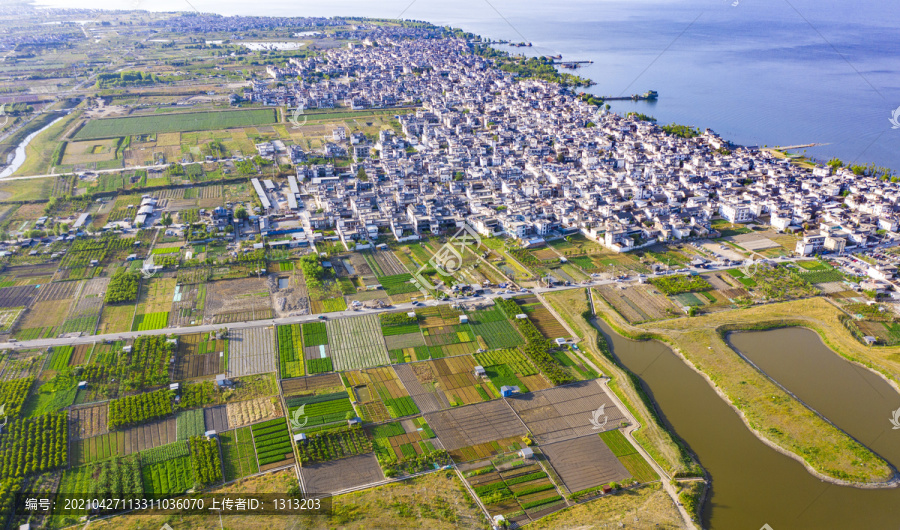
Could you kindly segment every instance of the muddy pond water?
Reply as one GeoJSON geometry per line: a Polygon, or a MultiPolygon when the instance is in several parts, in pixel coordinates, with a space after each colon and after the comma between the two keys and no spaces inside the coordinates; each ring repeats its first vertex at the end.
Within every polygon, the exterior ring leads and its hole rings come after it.
{"type": "MultiPolygon", "coordinates": [[[[900,489],[861,489],[834,485],[820,480],[807,472],[800,463],[766,446],[746,427],[735,411],[718,396],[705,379],[686,364],[666,345],[652,341],[636,342],[623,337],[601,322],[601,327],[614,353],[624,365],[638,376],[672,430],[686,442],[712,478],[712,487],[703,509],[703,528],[758,530],[767,524],[774,530],[793,529],[847,529],[900,528],[900,489]]],[[[883,379],[844,360],[822,344],[817,335],[809,330],[793,329],[730,334],[729,339],[733,346],[806,403],[896,466],[900,460],[900,430],[893,430],[890,421],[892,411],[900,406],[900,395],[883,379]]]]}

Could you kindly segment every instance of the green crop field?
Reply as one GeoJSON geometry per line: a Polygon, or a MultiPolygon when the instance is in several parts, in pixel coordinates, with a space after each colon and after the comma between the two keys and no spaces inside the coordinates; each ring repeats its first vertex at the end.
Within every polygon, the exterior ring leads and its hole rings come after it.
{"type": "Polygon", "coordinates": [[[306,347],[322,345],[329,345],[326,324],[322,322],[313,322],[302,325],[302,346],[306,347]]]}
{"type": "Polygon", "coordinates": [[[219,434],[223,458],[224,480],[229,481],[259,472],[250,427],[245,427],[233,431],[229,431],[219,434]]]}
{"type": "Polygon", "coordinates": [[[153,313],[136,315],[132,327],[132,331],[147,331],[161,329],[166,327],[168,322],[169,312],[157,312],[153,313]]]}
{"type": "Polygon", "coordinates": [[[75,140],[111,138],[134,135],[161,133],[199,131],[246,127],[276,123],[275,111],[268,109],[255,109],[232,111],[188,113],[160,116],[146,116],[90,120],[75,136],[75,140]]]}
{"type": "Polygon", "coordinates": [[[301,376],[304,375],[304,362],[301,339],[301,327],[299,323],[287,326],[277,326],[277,334],[279,358],[279,374],[282,379],[301,376]]]}
{"type": "Polygon", "coordinates": [[[291,443],[290,432],[283,417],[256,424],[251,427],[259,464],[261,466],[285,460],[293,456],[293,447],[291,443]]]}
{"type": "Polygon", "coordinates": [[[657,480],[659,477],[642,456],[637,451],[630,442],[618,429],[604,432],[599,435],[607,446],[629,472],[636,481],[643,482],[649,482],[657,480]]]}

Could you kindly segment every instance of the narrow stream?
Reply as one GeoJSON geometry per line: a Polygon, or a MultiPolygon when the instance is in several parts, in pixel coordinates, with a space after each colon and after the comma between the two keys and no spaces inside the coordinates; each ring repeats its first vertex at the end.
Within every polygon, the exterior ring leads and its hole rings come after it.
{"type": "MultiPolygon", "coordinates": [[[[614,353],[627,368],[638,375],[672,430],[685,441],[711,476],[712,488],[703,509],[703,527],[717,529],[761,529],[766,523],[774,530],[797,529],[871,529],[900,527],[900,489],[862,489],[838,486],[821,481],[808,473],[800,463],[766,446],[746,427],[735,411],[718,396],[703,377],[694,371],[662,343],[631,341],[615,333],[604,322],[601,327],[614,353]]],[[[837,355],[822,346],[815,334],[798,334],[796,341],[787,343],[775,332],[756,332],[753,344],[740,344],[741,351],[751,358],[758,351],[770,352],[773,363],[778,364],[792,352],[801,351],[815,355],[804,362],[818,362],[837,355]],[[817,345],[825,351],[814,349],[817,345]]],[[[856,376],[856,382],[846,391],[850,393],[872,388],[856,376]]],[[[880,413],[886,424],[890,415],[889,407],[880,413]]],[[[853,432],[836,417],[831,419],[838,425],[853,432]]],[[[848,372],[844,377],[850,382],[853,374],[848,372]]],[[[855,372],[854,367],[846,363],[846,369],[855,372]]],[[[797,371],[796,367],[784,369],[797,371]]]]}
{"type": "Polygon", "coordinates": [[[38,135],[65,117],[64,115],[52,121],[42,128],[26,136],[20,144],[16,147],[11,165],[5,168],[0,174],[0,179],[11,176],[23,165],[27,158],[26,149],[30,142],[38,135]]]}

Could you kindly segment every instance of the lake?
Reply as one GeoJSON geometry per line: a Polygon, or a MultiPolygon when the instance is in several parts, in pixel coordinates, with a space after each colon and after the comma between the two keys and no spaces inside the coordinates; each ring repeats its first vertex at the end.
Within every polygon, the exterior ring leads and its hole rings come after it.
{"type": "MultiPolygon", "coordinates": [[[[597,95],[616,96],[658,90],[658,102],[615,102],[612,110],[622,113],[634,110],[654,116],[661,123],[677,123],[713,129],[727,139],[743,145],[788,145],[828,143],[808,150],[807,154],[825,160],[832,157],[900,169],[900,129],[891,129],[891,112],[900,105],[899,62],[900,40],[900,2],[869,0],[842,3],[807,0],[718,0],[549,2],[465,0],[439,3],[422,0],[307,2],[272,0],[261,3],[202,0],[158,0],[96,0],[90,7],[112,9],[145,9],[153,11],[193,10],[230,15],[315,16],[347,15],[417,19],[461,28],[491,38],[533,42],[533,48],[507,48],[514,53],[562,55],[569,60],[594,60],[593,64],[575,72],[598,83],[589,90],[597,95]]],[[[63,7],[82,7],[80,0],[42,0],[39,4],[63,7]]]]}

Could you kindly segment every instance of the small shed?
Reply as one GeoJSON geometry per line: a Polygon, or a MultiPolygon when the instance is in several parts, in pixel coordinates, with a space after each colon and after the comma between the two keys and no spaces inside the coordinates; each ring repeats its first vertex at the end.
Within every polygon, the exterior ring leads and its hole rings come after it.
{"type": "Polygon", "coordinates": [[[233,382],[227,378],[225,374],[216,374],[216,386],[219,388],[233,388],[233,382]]]}
{"type": "Polygon", "coordinates": [[[459,318],[459,322],[462,324],[468,323],[468,316],[464,315],[460,315],[459,318]]]}
{"type": "Polygon", "coordinates": [[[485,368],[479,365],[474,367],[474,375],[477,377],[483,377],[487,376],[485,368]]]}
{"type": "Polygon", "coordinates": [[[132,351],[132,346],[128,345],[130,346],[124,346],[122,350],[125,353],[131,353],[132,351]]]}
{"type": "Polygon", "coordinates": [[[557,338],[556,337],[555,342],[558,345],[562,345],[566,344],[566,339],[564,338],[557,338]]]}
{"type": "Polygon", "coordinates": [[[411,311],[412,312],[408,312],[407,315],[410,318],[416,318],[416,313],[411,311]]]}
{"type": "Polygon", "coordinates": [[[519,393],[519,387],[517,386],[503,385],[500,390],[502,397],[509,397],[515,394],[519,393]]]}
{"type": "Polygon", "coordinates": [[[533,450],[530,447],[526,446],[519,451],[519,455],[524,459],[532,459],[534,456],[533,450]]]}
{"type": "Polygon", "coordinates": [[[209,430],[205,432],[205,435],[207,439],[211,439],[216,438],[217,434],[218,433],[214,430],[209,430]]]}
{"type": "Polygon", "coordinates": [[[297,433],[299,434],[295,434],[293,438],[296,443],[305,442],[307,439],[307,435],[304,433],[297,433]]]}
{"type": "Polygon", "coordinates": [[[516,319],[527,319],[527,315],[523,313],[520,313],[515,316],[516,319]]]}
{"type": "Polygon", "coordinates": [[[180,383],[171,383],[169,386],[169,390],[172,391],[178,392],[180,388],[180,383]]]}
{"type": "Polygon", "coordinates": [[[875,344],[877,342],[877,338],[873,336],[864,336],[864,341],[869,345],[875,344]]]}
{"type": "Polygon", "coordinates": [[[86,381],[80,381],[78,384],[78,389],[84,390],[87,389],[88,385],[88,382],[86,381]]]}
{"type": "Polygon", "coordinates": [[[349,427],[353,427],[361,424],[361,422],[360,418],[356,417],[355,417],[348,420],[347,421],[349,427]]]}

